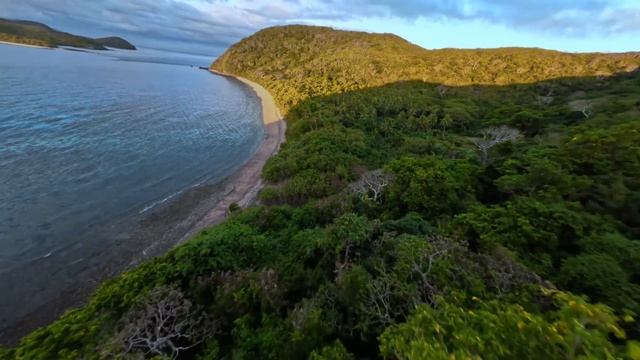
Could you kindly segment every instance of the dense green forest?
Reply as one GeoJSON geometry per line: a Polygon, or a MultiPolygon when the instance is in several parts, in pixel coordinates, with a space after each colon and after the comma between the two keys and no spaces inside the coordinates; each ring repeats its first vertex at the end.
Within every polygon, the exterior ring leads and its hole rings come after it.
{"type": "Polygon", "coordinates": [[[165,255],[104,284],[85,306],[24,338],[18,346],[0,353],[17,359],[82,358],[291,359],[640,359],[640,326],[636,319],[640,304],[640,72],[634,70],[640,62],[638,55],[570,54],[528,49],[426,51],[391,35],[376,35],[297,26],[266,29],[234,46],[213,65],[215,69],[246,77],[267,87],[287,112],[287,141],[265,167],[261,206],[233,210],[227,223],[209,229],[165,255]]]}
{"type": "Polygon", "coordinates": [[[60,46],[66,46],[98,50],[106,50],[105,46],[122,49],[133,50],[137,50],[134,46],[122,38],[116,37],[112,37],[93,39],[59,31],[40,23],[31,21],[13,20],[0,18],[0,41],[2,41],[54,48],[60,46]]]}
{"type": "Polygon", "coordinates": [[[416,80],[450,86],[479,85],[507,85],[519,83],[532,83],[565,77],[607,76],[615,73],[632,71],[640,65],[640,53],[612,54],[593,53],[589,54],[573,54],[533,48],[459,49],[426,50],[392,34],[372,34],[359,32],[337,31],[330,28],[306,26],[286,26],[265,29],[241,41],[216,60],[213,66],[218,70],[257,80],[271,92],[285,111],[303,100],[312,97],[379,86],[399,81],[416,80]]]}

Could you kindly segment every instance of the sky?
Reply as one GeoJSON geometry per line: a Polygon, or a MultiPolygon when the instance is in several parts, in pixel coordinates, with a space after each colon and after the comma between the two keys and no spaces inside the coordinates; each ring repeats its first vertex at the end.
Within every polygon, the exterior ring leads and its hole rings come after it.
{"type": "Polygon", "coordinates": [[[228,46],[264,27],[288,24],[304,24],[329,26],[340,29],[394,33],[427,49],[455,47],[464,48],[481,48],[511,46],[539,47],[574,52],[598,51],[607,52],[640,51],[640,0],[22,0],[0,0],[0,17],[43,22],[57,29],[83,35],[95,37],[114,35],[122,36],[137,46],[197,54],[215,57],[221,54],[228,46]]]}

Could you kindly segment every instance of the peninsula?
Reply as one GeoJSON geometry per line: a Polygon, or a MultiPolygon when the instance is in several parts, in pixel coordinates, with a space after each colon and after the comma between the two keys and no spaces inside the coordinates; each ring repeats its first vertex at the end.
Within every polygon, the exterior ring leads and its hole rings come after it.
{"type": "Polygon", "coordinates": [[[0,18],[0,42],[19,44],[42,47],[48,47],[53,48],[61,46],[65,46],[96,50],[107,50],[107,47],[128,50],[136,50],[135,46],[120,37],[107,37],[94,39],[59,31],[41,23],[30,21],[4,19],[0,18]]]}

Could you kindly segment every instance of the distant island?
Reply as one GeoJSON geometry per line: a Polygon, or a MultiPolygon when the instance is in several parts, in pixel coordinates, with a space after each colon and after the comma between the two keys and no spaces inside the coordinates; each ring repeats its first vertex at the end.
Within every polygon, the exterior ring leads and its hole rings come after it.
{"type": "Polygon", "coordinates": [[[0,19],[0,42],[4,42],[20,44],[53,48],[60,46],[66,46],[96,50],[107,50],[107,47],[119,49],[132,50],[136,50],[136,47],[124,39],[119,37],[107,37],[95,39],[59,31],[41,23],[31,21],[19,20],[0,19]]]}
{"type": "Polygon", "coordinates": [[[130,50],[136,50],[136,47],[124,39],[116,36],[111,37],[97,38],[94,40],[106,47],[121,49],[130,50]]]}

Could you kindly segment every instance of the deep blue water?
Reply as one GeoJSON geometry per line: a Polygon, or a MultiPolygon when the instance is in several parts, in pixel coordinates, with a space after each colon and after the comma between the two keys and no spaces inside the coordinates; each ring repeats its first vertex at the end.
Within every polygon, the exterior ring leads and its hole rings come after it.
{"type": "Polygon", "coordinates": [[[58,289],[73,283],[74,277],[92,266],[97,266],[111,247],[124,238],[134,225],[121,219],[141,219],[157,205],[194,185],[221,180],[250,158],[257,148],[263,135],[259,101],[253,92],[236,82],[192,67],[174,64],[206,65],[211,59],[160,53],[155,51],[90,53],[62,50],[35,49],[0,44],[0,325],[25,313],[55,294],[58,289]]]}

